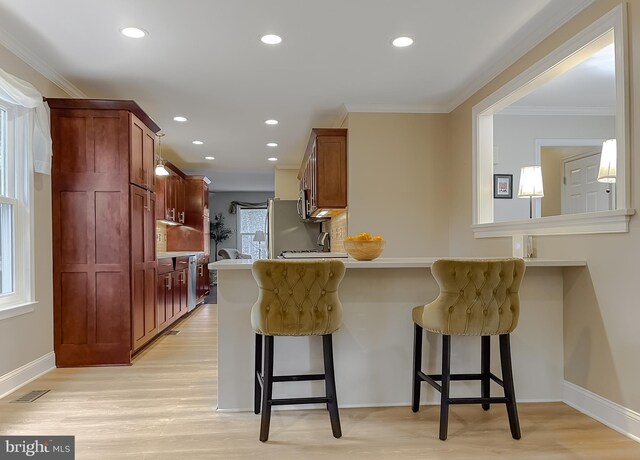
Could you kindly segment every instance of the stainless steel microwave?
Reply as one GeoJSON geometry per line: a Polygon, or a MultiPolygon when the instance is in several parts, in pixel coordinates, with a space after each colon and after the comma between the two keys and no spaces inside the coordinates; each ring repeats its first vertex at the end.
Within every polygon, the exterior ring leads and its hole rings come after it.
{"type": "Polygon", "coordinates": [[[307,190],[301,189],[299,195],[297,202],[297,212],[301,219],[305,219],[309,218],[308,198],[307,194],[309,194],[307,190]]]}

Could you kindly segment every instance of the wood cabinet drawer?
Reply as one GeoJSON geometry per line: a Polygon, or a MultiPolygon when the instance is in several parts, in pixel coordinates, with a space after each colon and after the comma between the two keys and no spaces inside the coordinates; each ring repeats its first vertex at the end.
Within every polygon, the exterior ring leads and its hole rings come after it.
{"type": "Polygon", "coordinates": [[[189,265],[189,257],[187,256],[180,256],[182,257],[177,257],[175,263],[175,270],[178,270],[187,269],[189,265]]]}
{"type": "Polygon", "coordinates": [[[170,273],[168,272],[174,271],[174,258],[163,258],[158,260],[157,273],[158,275],[163,274],[170,273]]]}

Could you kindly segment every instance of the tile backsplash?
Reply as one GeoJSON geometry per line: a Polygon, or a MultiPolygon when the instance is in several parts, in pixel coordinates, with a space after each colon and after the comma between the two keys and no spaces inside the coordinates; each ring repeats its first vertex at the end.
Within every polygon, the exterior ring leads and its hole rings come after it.
{"type": "Polygon", "coordinates": [[[167,252],[167,229],[166,225],[156,222],[156,252],[167,252]]]}
{"type": "Polygon", "coordinates": [[[343,242],[348,235],[347,222],[347,210],[336,213],[334,213],[330,221],[330,229],[329,229],[331,241],[331,252],[345,252],[343,242]]]}

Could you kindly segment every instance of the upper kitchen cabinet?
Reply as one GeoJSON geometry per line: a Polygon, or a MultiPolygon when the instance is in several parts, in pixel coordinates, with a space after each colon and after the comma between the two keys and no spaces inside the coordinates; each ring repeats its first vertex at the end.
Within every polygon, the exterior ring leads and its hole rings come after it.
{"type": "Polygon", "coordinates": [[[209,208],[208,199],[208,187],[211,182],[207,177],[201,176],[186,176],[184,181],[185,193],[185,210],[186,214],[183,226],[171,226],[167,228],[167,251],[201,251],[208,255],[210,250],[209,208]]]}
{"type": "Polygon", "coordinates": [[[319,217],[330,214],[333,209],[343,209],[347,207],[347,129],[337,128],[313,128],[298,177],[301,182],[301,190],[306,194],[307,214],[311,217],[319,217]]]}
{"type": "Polygon", "coordinates": [[[130,143],[131,141],[130,167],[130,182],[143,188],[151,191],[155,191],[156,177],[154,172],[155,162],[155,144],[156,138],[155,133],[150,129],[137,117],[132,112],[131,117],[130,143]]]}
{"type": "Polygon", "coordinates": [[[186,217],[185,201],[186,185],[185,176],[179,169],[169,162],[165,162],[165,167],[170,174],[167,176],[160,176],[156,177],[156,219],[169,224],[184,224],[186,217]]]}
{"type": "Polygon", "coordinates": [[[156,320],[154,315],[155,293],[155,197],[151,173],[131,173],[139,162],[133,158],[142,152],[143,163],[145,150],[153,152],[154,134],[160,128],[132,101],[48,99],[51,115],[51,129],[53,144],[52,173],[53,291],[54,301],[54,346],[57,367],[92,365],[129,364],[133,350],[153,334],[156,320]]]}

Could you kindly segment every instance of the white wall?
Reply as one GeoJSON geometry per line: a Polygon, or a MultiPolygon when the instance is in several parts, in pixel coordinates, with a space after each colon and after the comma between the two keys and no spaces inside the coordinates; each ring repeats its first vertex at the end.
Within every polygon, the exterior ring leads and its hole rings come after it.
{"type": "MultiPolygon", "coordinates": [[[[46,175],[35,174],[34,183],[35,231],[35,298],[37,302],[33,312],[0,321],[0,395],[6,388],[2,384],[7,374],[53,352],[53,303],[52,244],[51,177],[46,175]]],[[[44,95],[50,97],[70,97],[68,95],[5,48],[0,45],[0,68],[32,84],[44,95]]],[[[13,384],[21,382],[12,379],[13,384]]]]}
{"type": "MultiPolygon", "coordinates": [[[[535,139],[607,139],[615,137],[615,116],[569,116],[519,115],[494,115],[494,174],[513,174],[513,199],[494,199],[494,221],[500,221],[524,219],[529,218],[529,199],[518,198],[517,194],[521,167],[539,164],[535,162],[535,139]]],[[[547,185],[543,176],[543,183],[546,195],[547,185]]]]}

